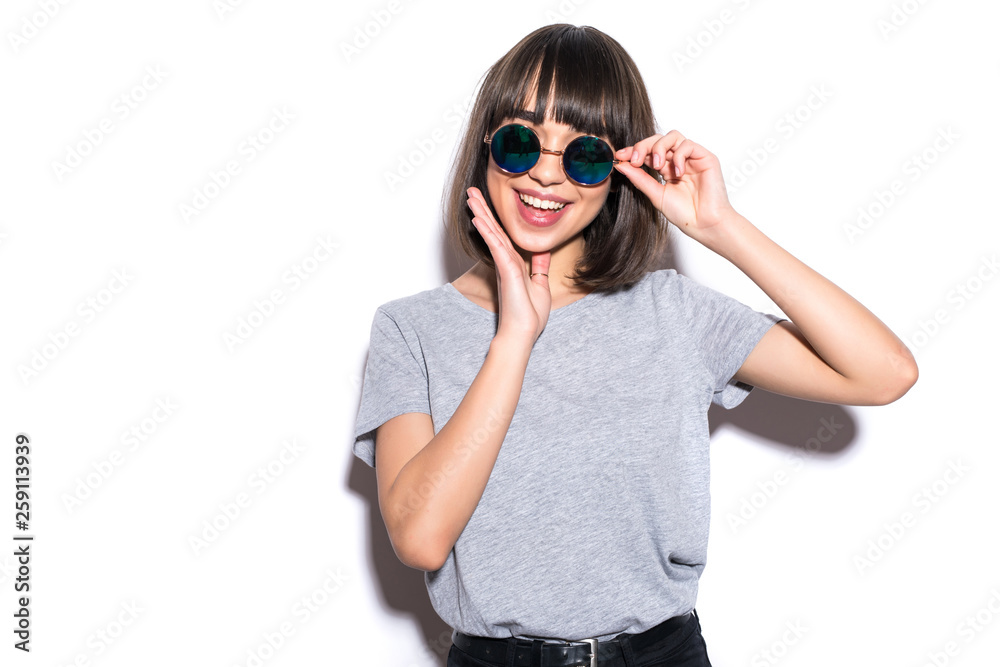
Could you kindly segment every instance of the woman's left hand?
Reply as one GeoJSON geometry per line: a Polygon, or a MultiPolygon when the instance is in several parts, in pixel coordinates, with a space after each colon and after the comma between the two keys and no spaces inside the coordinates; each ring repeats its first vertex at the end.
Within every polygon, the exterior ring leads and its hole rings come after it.
{"type": "Polygon", "coordinates": [[[617,151],[615,157],[629,162],[622,162],[615,167],[649,198],[655,207],[671,222],[692,238],[701,241],[728,216],[735,212],[729,202],[718,158],[703,147],[680,134],[676,129],[664,135],[656,134],[617,151]],[[666,182],[659,182],[642,169],[642,165],[650,167],[661,175],[666,182]]]}

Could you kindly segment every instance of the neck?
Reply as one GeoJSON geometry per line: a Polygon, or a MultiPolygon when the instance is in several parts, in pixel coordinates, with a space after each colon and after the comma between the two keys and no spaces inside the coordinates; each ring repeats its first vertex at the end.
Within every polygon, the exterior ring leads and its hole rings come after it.
{"type": "MultiPolygon", "coordinates": [[[[554,303],[561,303],[574,300],[575,297],[582,296],[590,292],[591,288],[577,286],[571,277],[575,272],[575,266],[583,250],[583,239],[579,237],[568,243],[551,251],[548,273],[550,292],[554,303]]],[[[496,298],[496,273],[480,261],[474,269],[496,298]]],[[[526,270],[531,273],[531,258],[534,253],[522,249],[514,245],[524,261],[526,270]]]]}
{"type": "MultiPolygon", "coordinates": [[[[575,274],[576,265],[583,254],[585,245],[581,234],[551,251],[548,272],[550,290],[554,302],[559,301],[566,297],[587,293],[591,289],[578,287],[571,277],[575,274]]],[[[531,273],[531,258],[533,253],[518,249],[525,262],[526,267],[531,273]]]]}

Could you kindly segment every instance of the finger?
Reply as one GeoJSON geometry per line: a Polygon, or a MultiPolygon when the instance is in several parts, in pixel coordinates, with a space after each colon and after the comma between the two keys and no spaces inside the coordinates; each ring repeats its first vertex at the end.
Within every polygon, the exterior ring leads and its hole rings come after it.
{"type": "Polygon", "coordinates": [[[503,228],[498,224],[483,200],[480,192],[474,188],[470,188],[466,191],[470,195],[468,203],[474,214],[473,222],[486,241],[494,260],[497,270],[497,279],[500,280],[500,274],[507,271],[515,272],[511,276],[515,275],[522,276],[525,268],[524,261],[516,250],[503,228]]]}
{"type": "Polygon", "coordinates": [[[498,253],[502,251],[499,244],[499,240],[496,234],[485,220],[477,216],[472,218],[472,223],[476,228],[486,243],[495,259],[498,253]]]}
{"type": "Polygon", "coordinates": [[[489,209],[481,192],[476,187],[471,187],[467,189],[468,203],[476,215],[486,215],[487,217],[491,217],[489,209]]]}
{"type": "Polygon", "coordinates": [[[499,238],[509,241],[506,234],[502,228],[495,220],[481,193],[475,188],[469,188],[468,192],[469,196],[468,204],[474,215],[482,219],[487,227],[499,238]]]}
{"type": "Polygon", "coordinates": [[[483,218],[477,216],[472,219],[474,224],[486,243],[493,258],[498,290],[503,280],[502,276],[506,276],[511,279],[523,279],[524,263],[518,254],[510,248],[510,242],[483,218]]]}
{"type": "Polygon", "coordinates": [[[678,177],[683,176],[685,162],[692,153],[696,145],[692,141],[685,139],[674,151],[672,158],[678,177]]]}
{"type": "Polygon", "coordinates": [[[493,257],[495,263],[499,265],[505,263],[505,259],[511,252],[505,244],[505,240],[497,227],[484,218],[477,215],[472,218],[472,222],[486,243],[493,257]]]}
{"type": "Polygon", "coordinates": [[[654,147],[654,164],[659,164],[659,167],[653,167],[669,181],[678,181],[683,174],[687,171],[686,164],[686,160],[691,156],[691,150],[687,144],[683,143],[679,146],[672,146],[663,151],[661,159],[657,154],[658,150],[654,147]]]}
{"type": "Polygon", "coordinates": [[[490,220],[491,218],[490,212],[486,206],[484,206],[481,200],[475,197],[470,195],[467,200],[467,203],[474,216],[477,216],[486,220],[490,220]]]}
{"type": "Polygon", "coordinates": [[[654,145],[657,149],[655,152],[661,155],[680,144],[685,138],[676,130],[672,130],[664,135],[654,134],[641,140],[632,146],[616,151],[616,157],[627,160],[632,165],[637,167],[645,164],[657,170],[661,170],[665,163],[665,159],[657,164],[654,157],[654,145]]]}
{"type": "Polygon", "coordinates": [[[492,226],[497,227],[499,231],[501,227],[494,216],[482,193],[476,188],[473,187],[468,189],[470,207],[476,214],[485,218],[492,223],[492,226]]]}
{"type": "Polygon", "coordinates": [[[687,163],[713,156],[703,147],[687,138],[676,150],[674,156],[674,161],[677,166],[679,177],[686,171],[687,163]]]}
{"type": "Polygon", "coordinates": [[[636,167],[642,166],[649,152],[650,146],[661,137],[658,133],[637,142],[631,146],[623,148],[616,152],[616,158],[625,160],[630,164],[636,167]]]}
{"type": "Polygon", "coordinates": [[[671,174],[672,165],[671,158],[675,153],[677,145],[677,136],[665,135],[650,146],[651,167],[669,179],[679,177],[675,170],[672,176],[671,174]]]}
{"type": "Polygon", "coordinates": [[[614,166],[624,175],[644,194],[655,204],[660,201],[662,190],[664,186],[656,179],[651,176],[642,168],[633,166],[630,162],[623,162],[614,166]]]}
{"type": "Polygon", "coordinates": [[[481,205],[484,210],[488,210],[488,208],[485,204],[485,199],[479,189],[474,187],[469,187],[467,190],[467,196],[470,204],[474,202],[481,205]]]}
{"type": "Polygon", "coordinates": [[[538,284],[548,285],[548,275],[550,264],[551,252],[533,254],[531,258],[531,264],[530,277],[533,281],[537,276],[542,282],[538,284]]]}
{"type": "Polygon", "coordinates": [[[472,222],[490,247],[495,258],[498,251],[503,248],[502,237],[504,236],[498,225],[493,221],[488,209],[483,205],[481,201],[470,196],[467,202],[473,214],[472,222]]]}

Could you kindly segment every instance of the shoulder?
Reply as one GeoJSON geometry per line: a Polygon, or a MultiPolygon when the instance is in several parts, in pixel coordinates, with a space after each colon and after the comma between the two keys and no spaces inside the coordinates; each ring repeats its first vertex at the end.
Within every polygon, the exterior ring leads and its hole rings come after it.
{"type": "Polygon", "coordinates": [[[650,272],[640,282],[647,281],[651,290],[659,299],[671,299],[678,302],[698,302],[708,299],[724,297],[724,294],[672,269],[663,269],[650,272]]]}
{"type": "Polygon", "coordinates": [[[439,287],[426,290],[406,296],[393,298],[380,304],[375,308],[371,321],[371,349],[379,349],[379,354],[386,355],[392,354],[390,350],[402,351],[407,349],[415,356],[419,356],[413,352],[422,346],[422,340],[432,340],[440,331],[441,326],[447,327],[449,323],[446,319],[442,321],[439,313],[444,309],[439,306],[439,287]]]}
{"type": "Polygon", "coordinates": [[[693,287],[697,288],[702,285],[693,279],[671,268],[665,268],[647,273],[643,280],[649,281],[654,287],[662,289],[679,290],[689,289],[693,287]]]}
{"type": "Polygon", "coordinates": [[[652,285],[659,286],[677,281],[680,278],[684,278],[674,269],[666,269],[666,268],[648,272],[639,282],[642,283],[647,282],[652,285]]]}
{"type": "Polygon", "coordinates": [[[744,304],[722,292],[716,290],[672,269],[662,269],[649,272],[634,286],[635,297],[634,301],[635,305],[648,304],[661,317],[674,321],[681,320],[691,322],[698,319],[711,318],[733,310],[742,310],[748,308],[744,304]]]}
{"type": "Polygon", "coordinates": [[[666,300],[677,300],[682,298],[689,279],[679,273],[674,269],[660,269],[648,272],[636,283],[632,286],[631,290],[662,303],[666,300]]]}
{"type": "Polygon", "coordinates": [[[443,299],[445,290],[448,286],[442,285],[437,287],[424,290],[417,293],[392,299],[384,302],[376,308],[376,316],[383,315],[395,320],[407,320],[429,312],[436,312],[443,299]]]}
{"type": "Polygon", "coordinates": [[[671,297],[663,295],[669,291],[680,276],[674,269],[662,269],[653,271],[647,271],[634,282],[616,287],[599,290],[588,295],[581,300],[593,305],[600,304],[604,307],[618,310],[624,313],[631,313],[636,312],[639,316],[643,310],[658,306],[671,297]]]}

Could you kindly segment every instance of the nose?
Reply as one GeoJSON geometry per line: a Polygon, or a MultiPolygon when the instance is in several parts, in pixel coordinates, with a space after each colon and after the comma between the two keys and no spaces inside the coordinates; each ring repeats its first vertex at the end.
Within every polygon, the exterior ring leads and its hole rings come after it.
{"type": "Polygon", "coordinates": [[[549,185],[562,182],[566,178],[562,163],[562,151],[558,151],[542,148],[541,153],[537,162],[528,172],[531,177],[542,185],[549,185]]]}

